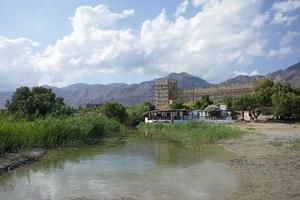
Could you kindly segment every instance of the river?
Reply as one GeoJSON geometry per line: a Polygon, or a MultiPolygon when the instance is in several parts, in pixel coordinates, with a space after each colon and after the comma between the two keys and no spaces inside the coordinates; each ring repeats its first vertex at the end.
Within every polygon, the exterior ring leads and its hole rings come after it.
{"type": "Polygon", "coordinates": [[[237,178],[224,166],[224,160],[231,156],[229,152],[227,152],[217,145],[202,145],[196,149],[187,148],[179,144],[173,143],[167,140],[146,136],[142,133],[137,134],[135,133],[119,141],[109,142],[77,148],[67,148],[49,151],[45,157],[39,161],[20,168],[6,174],[0,177],[0,199],[6,200],[59,199],[142,199],[150,200],[155,199],[163,200],[176,199],[180,200],[191,199],[223,199],[229,196],[237,187],[237,178]]]}

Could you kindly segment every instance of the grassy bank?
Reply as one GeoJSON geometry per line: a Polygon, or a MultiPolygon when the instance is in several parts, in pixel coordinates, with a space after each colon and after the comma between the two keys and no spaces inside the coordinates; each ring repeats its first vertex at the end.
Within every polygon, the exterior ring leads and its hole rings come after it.
{"type": "Polygon", "coordinates": [[[53,148],[63,146],[81,144],[93,142],[102,139],[115,137],[122,134],[122,125],[114,120],[110,120],[104,117],[96,116],[79,116],[81,117],[54,118],[38,119],[33,121],[19,120],[17,121],[0,117],[0,153],[9,152],[17,152],[21,150],[36,148],[53,148]]]}
{"type": "Polygon", "coordinates": [[[151,124],[146,124],[144,123],[139,125],[138,128],[141,130],[145,130],[149,131],[153,134],[157,134],[168,138],[173,141],[182,143],[186,145],[196,145],[201,143],[203,144],[214,143],[220,139],[224,139],[231,138],[239,136],[242,132],[241,130],[224,125],[219,125],[204,123],[199,123],[189,122],[187,123],[167,124],[163,123],[151,124]]]}

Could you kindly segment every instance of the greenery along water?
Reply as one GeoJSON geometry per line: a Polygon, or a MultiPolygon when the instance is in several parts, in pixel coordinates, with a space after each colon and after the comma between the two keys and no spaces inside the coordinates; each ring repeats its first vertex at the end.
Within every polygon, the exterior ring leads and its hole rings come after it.
{"type": "Polygon", "coordinates": [[[188,149],[178,144],[168,141],[148,136],[144,138],[144,133],[132,135],[122,141],[114,142],[107,142],[102,144],[77,148],[70,148],[50,151],[42,160],[6,174],[0,178],[0,195],[1,199],[111,199],[219,199],[231,194],[236,187],[236,177],[225,169],[222,159],[231,155],[217,146],[211,145],[206,145],[194,150],[188,149]]]}

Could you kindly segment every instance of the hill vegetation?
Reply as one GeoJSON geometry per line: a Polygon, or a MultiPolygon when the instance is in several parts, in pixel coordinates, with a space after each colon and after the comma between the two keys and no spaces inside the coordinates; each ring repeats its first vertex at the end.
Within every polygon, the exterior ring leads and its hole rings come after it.
{"type": "MultiPolygon", "coordinates": [[[[44,87],[51,89],[56,95],[64,98],[66,104],[76,109],[80,105],[92,104],[110,102],[117,102],[127,106],[137,105],[150,100],[154,100],[154,84],[155,80],[147,81],[137,84],[114,83],[106,85],[100,84],[91,85],[82,83],[78,83],[68,86],[60,88],[47,86],[44,87]]],[[[274,80],[282,83],[287,81],[294,87],[300,87],[300,62],[284,70],[280,70],[276,72],[266,75],[274,80]]],[[[208,82],[198,77],[182,72],[184,73],[172,73],[160,79],[173,79],[177,81],[179,88],[205,87],[215,84],[213,84],[208,82]]],[[[219,85],[238,84],[250,82],[258,76],[252,76],[240,75],[219,84],[219,85]]],[[[5,106],[6,100],[10,100],[11,92],[0,92],[0,108],[5,106]]]]}

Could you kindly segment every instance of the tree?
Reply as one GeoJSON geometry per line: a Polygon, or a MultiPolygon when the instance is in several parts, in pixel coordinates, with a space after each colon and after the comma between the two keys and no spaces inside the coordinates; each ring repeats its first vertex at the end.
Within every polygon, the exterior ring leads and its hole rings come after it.
{"type": "Polygon", "coordinates": [[[261,113],[269,114],[271,113],[272,101],[272,99],[271,98],[274,92],[274,89],[278,86],[272,80],[266,79],[262,81],[255,87],[254,93],[256,96],[254,100],[258,101],[260,102],[256,102],[258,107],[257,109],[259,109],[261,113]]]}
{"type": "Polygon", "coordinates": [[[223,104],[228,106],[228,109],[232,109],[233,107],[233,98],[232,97],[228,97],[226,96],[222,98],[219,102],[219,104],[223,104]]]}
{"type": "Polygon", "coordinates": [[[278,118],[283,119],[287,119],[287,120],[294,116],[295,117],[299,117],[300,112],[299,114],[300,98],[295,94],[296,93],[279,91],[272,95],[272,101],[273,105],[272,108],[274,116],[278,119],[278,118]]]}
{"type": "Polygon", "coordinates": [[[204,97],[203,95],[199,101],[198,99],[195,103],[195,107],[194,105],[195,109],[205,110],[204,109],[208,106],[213,104],[213,103],[210,99],[208,95],[204,95],[204,97]]]}
{"type": "Polygon", "coordinates": [[[155,106],[149,102],[146,102],[140,105],[129,107],[126,109],[128,114],[129,122],[128,120],[128,125],[132,126],[136,126],[137,125],[142,121],[144,120],[144,118],[143,114],[149,111],[155,110],[155,106]]]}
{"type": "Polygon", "coordinates": [[[153,104],[149,102],[145,102],[142,104],[142,108],[143,106],[144,110],[149,111],[155,110],[156,109],[154,104],[153,104]]]}
{"type": "Polygon", "coordinates": [[[120,122],[123,123],[125,123],[127,119],[128,115],[127,114],[126,109],[123,105],[116,102],[109,102],[107,103],[106,103],[100,107],[100,112],[101,112],[107,117],[111,119],[115,119],[120,122]]]}
{"type": "Polygon", "coordinates": [[[241,95],[239,96],[235,98],[234,97],[233,104],[233,108],[236,110],[241,111],[242,122],[244,119],[244,112],[247,110],[248,106],[248,102],[247,98],[249,98],[245,95],[241,95]]]}
{"type": "Polygon", "coordinates": [[[42,116],[55,112],[57,109],[61,109],[61,106],[65,106],[64,101],[63,103],[63,98],[59,97],[56,98],[56,95],[51,91],[53,90],[41,87],[35,87],[31,90],[27,87],[20,87],[13,93],[11,101],[8,101],[6,105],[7,109],[10,113],[16,114],[17,113],[28,118],[30,118],[42,116]]]}
{"type": "Polygon", "coordinates": [[[187,107],[182,103],[182,102],[177,100],[173,100],[171,104],[170,103],[170,108],[173,109],[183,109],[187,107]]]}

